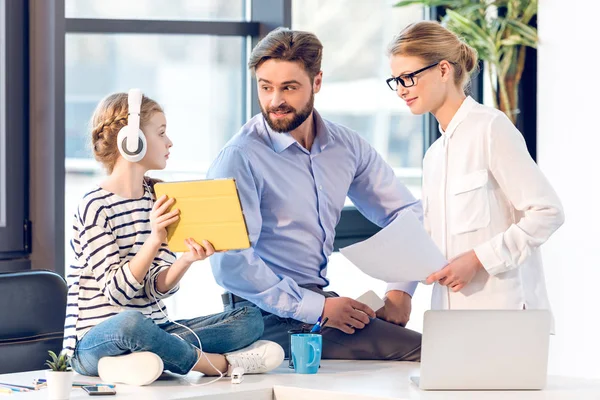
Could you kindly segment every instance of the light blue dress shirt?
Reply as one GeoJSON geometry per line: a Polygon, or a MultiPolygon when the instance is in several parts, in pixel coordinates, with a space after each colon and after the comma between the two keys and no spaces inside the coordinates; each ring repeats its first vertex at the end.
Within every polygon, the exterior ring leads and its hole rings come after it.
{"type": "MultiPolygon", "coordinates": [[[[326,276],[328,259],[332,252],[336,228],[347,195],[359,211],[379,227],[386,227],[402,210],[410,209],[422,219],[422,205],[396,177],[392,169],[368,143],[352,130],[321,118],[315,109],[316,136],[310,151],[304,148],[289,134],[273,132],[260,114],[254,117],[227,143],[209,169],[208,178],[235,178],[248,228],[251,245],[249,249],[215,254],[210,258],[215,279],[225,289],[252,302],[264,310],[284,318],[291,318],[308,323],[315,323],[323,310],[325,297],[299,286],[308,284],[329,285],[326,276]]],[[[388,290],[402,290],[412,295],[418,283],[388,283],[388,290]]],[[[391,267],[403,260],[390,260],[391,267]]]]}

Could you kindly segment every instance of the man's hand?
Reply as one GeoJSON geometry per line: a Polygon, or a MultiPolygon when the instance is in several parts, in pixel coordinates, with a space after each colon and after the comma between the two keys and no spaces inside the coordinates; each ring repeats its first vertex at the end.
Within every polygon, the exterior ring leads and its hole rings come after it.
{"type": "Polygon", "coordinates": [[[484,267],[483,266],[473,250],[462,254],[451,260],[449,264],[441,270],[432,274],[427,278],[426,283],[430,284],[438,281],[440,285],[447,286],[454,292],[458,292],[473,279],[478,270],[484,267]]]}
{"type": "Polygon", "coordinates": [[[329,318],[327,326],[336,328],[348,334],[353,334],[356,329],[363,329],[370,321],[369,317],[376,318],[375,312],[366,305],[350,298],[344,297],[332,297],[326,298],[323,313],[323,318],[329,318]]]}
{"type": "Polygon", "coordinates": [[[384,299],[385,303],[384,307],[377,311],[377,317],[391,323],[405,327],[409,320],[411,311],[411,296],[403,291],[395,290],[391,290],[386,295],[384,299]]]}

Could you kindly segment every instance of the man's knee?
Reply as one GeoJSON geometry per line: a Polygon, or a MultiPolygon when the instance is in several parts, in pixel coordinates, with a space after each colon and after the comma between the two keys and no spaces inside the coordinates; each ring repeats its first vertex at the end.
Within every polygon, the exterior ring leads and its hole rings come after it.
{"type": "Polygon", "coordinates": [[[393,347],[392,353],[388,357],[389,360],[400,361],[411,361],[416,362],[420,361],[421,353],[422,335],[417,332],[400,326],[394,325],[394,328],[391,333],[388,333],[385,337],[393,347]]]}
{"type": "Polygon", "coordinates": [[[362,330],[358,330],[352,336],[335,329],[327,329],[323,336],[323,358],[343,359],[378,360],[401,361],[420,361],[421,337],[420,333],[375,318],[362,330]]]}
{"type": "Polygon", "coordinates": [[[419,343],[419,346],[413,350],[408,353],[404,355],[400,361],[419,362],[421,361],[421,346],[419,343]]]}

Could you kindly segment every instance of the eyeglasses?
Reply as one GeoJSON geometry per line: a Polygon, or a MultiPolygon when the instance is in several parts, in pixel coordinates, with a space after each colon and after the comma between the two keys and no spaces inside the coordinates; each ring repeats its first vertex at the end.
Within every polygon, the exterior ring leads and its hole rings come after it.
{"type": "Polygon", "coordinates": [[[417,82],[416,75],[435,66],[439,64],[439,62],[430,65],[408,74],[403,74],[399,76],[395,77],[388,78],[386,81],[391,90],[396,91],[398,90],[398,84],[399,84],[406,88],[414,86],[417,82]]]}

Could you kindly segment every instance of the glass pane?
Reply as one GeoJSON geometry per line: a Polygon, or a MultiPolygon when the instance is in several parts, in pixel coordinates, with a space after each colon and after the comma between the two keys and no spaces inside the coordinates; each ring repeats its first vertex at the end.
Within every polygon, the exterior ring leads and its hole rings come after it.
{"type": "MultiPolygon", "coordinates": [[[[324,49],[322,68],[324,76],[321,92],[315,96],[315,107],[326,118],[354,129],[368,141],[386,160],[394,169],[399,179],[404,182],[416,197],[420,199],[424,137],[424,117],[412,115],[408,108],[384,82],[391,74],[386,52],[389,41],[406,25],[423,19],[423,9],[419,6],[392,8],[393,2],[386,0],[294,0],[293,5],[292,28],[314,32],[323,43],[324,49]]],[[[375,290],[382,298],[385,293],[385,284],[364,274],[339,253],[333,253],[329,260],[327,274],[331,284],[328,288],[342,295],[355,298],[368,290],[375,290]]],[[[412,300],[413,312],[407,328],[422,331],[422,312],[430,307],[431,288],[420,285],[412,300]]],[[[347,206],[352,203],[347,198],[347,206]]]]}
{"type": "Polygon", "coordinates": [[[6,95],[5,93],[6,89],[5,85],[6,77],[5,34],[5,9],[6,5],[4,0],[0,0],[0,228],[4,228],[6,225],[6,136],[5,128],[6,112],[6,95]]]}
{"type": "Polygon", "coordinates": [[[323,43],[324,51],[322,66],[324,81],[321,91],[315,98],[315,106],[324,117],[354,129],[372,144],[396,171],[398,175],[418,197],[420,191],[424,133],[423,117],[412,115],[406,104],[398,99],[395,92],[391,91],[385,81],[390,75],[389,63],[385,53],[389,41],[406,25],[423,19],[423,9],[419,6],[393,8],[389,0],[295,0],[293,4],[292,24],[294,29],[306,30],[315,33],[323,43]]]}
{"type": "Polygon", "coordinates": [[[130,19],[182,20],[233,20],[240,21],[245,20],[245,0],[138,0],[65,0],[65,17],[70,18],[130,19]]]}
{"type": "MultiPolygon", "coordinates": [[[[104,172],[92,156],[88,122],[97,103],[107,94],[136,87],[163,106],[167,120],[167,133],[174,143],[167,167],[164,171],[150,171],[149,176],[167,180],[203,179],[209,165],[229,138],[233,136],[242,125],[244,112],[244,59],[246,39],[242,37],[232,37],[169,35],[115,35],[67,34],[66,39],[66,191],[65,195],[66,239],[65,247],[67,263],[72,255],[69,244],[73,213],[81,197],[102,180],[104,172]]],[[[223,308],[217,295],[212,305],[207,304],[207,313],[223,308]]],[[[196,308],[195,313],[203,313],[196,308]]]]}

